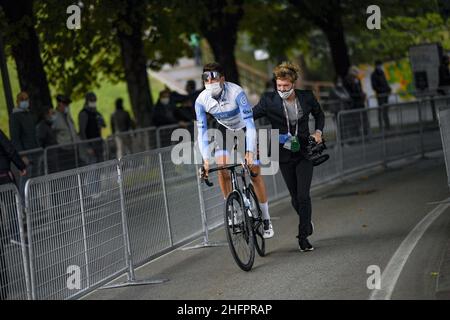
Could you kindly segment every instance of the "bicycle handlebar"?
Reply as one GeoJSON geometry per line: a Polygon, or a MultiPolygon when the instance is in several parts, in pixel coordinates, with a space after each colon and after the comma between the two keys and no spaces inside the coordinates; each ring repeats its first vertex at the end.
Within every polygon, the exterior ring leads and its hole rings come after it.
{"type": "MultiPolygon", "coordinates": [[[[232,170],[237,167],[243,166],[245,170],[249,172],[250,176],[253,178],[257,177],[258,175],[257,173],[253,173],[249,168],[247,164],[234,164],[236,165],[231,165],[220,167],[213,168],[207,171],[210,173],[223,170],[232,170]]],[[[213,183],[209,181],[208,177],[205,176],[205,169],[202,165],[201,170],[201,179],[205,182],[208,187],[212,187],[213,183]]]]}

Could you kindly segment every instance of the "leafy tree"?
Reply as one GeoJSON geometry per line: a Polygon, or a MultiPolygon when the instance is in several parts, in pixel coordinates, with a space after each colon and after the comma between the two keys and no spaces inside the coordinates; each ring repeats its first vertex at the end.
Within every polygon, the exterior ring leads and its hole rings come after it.
{"type": "Polygon", "coordinates": [[[68,31],[64,26],[66,20],[57,18],[72,1],[49,0],[40,7],[39,30],[44,42],[44,59],[47,71],[51,76],[52,84],[67,93],[79,97],[89,90],[97,86],[105,79],[113,82],[126,81],[132,108],[139,126],[150,126],[151,110],[153,106],[147,72],[147,67],[158,69],[165,63],[175,63],[177,59],[187,53],[188,47],[182,36],[183,32],[181,24],[172,15],[173,8],[159,1],[115,0],[83,0],[81,30],[68,31]]]}
{"type": "Polygon", "coordinates": [[[203,36],[207,41],[213,52],[215,60],[224,67],[227,80],[232,82],[239,83],[239,78],[238,69],[236,63],[235,50],[240,22],[244,14],[243,4],[245,0],[188,0],[186,1],[174,1],[170,2],[178,9],[174,13],[179,21],[183,21],[186,32],[196,32],[203,36]]]}
{"type": "Polygon", "coordinates": [[[17,0],[15,1],[1,0],[0,5],[4,15],[5,21],[1,24],[2,28],[1,32],[5,38],[10,53],[14,59],[16,64],[20,87],[29,93],[33,111],[37,113],[41,112],[46,106],[51,106],[52,104],[47,78],[44,68],[40,50],[40,42],[35,27],[34,4],[34,0],[17,0]]]}

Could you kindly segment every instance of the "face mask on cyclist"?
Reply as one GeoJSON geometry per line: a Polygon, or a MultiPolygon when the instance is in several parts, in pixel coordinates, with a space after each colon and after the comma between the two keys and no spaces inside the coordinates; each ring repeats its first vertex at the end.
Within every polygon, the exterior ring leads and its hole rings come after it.
{"type": "Polygon", "coordinates": [[[223,89],[221,83],[219,82],[214,82],[216,83],[206,84],[205,83],[205,88],[209,93],[210,91],[211,96],[215,97],[219,96],[223,89]]]}

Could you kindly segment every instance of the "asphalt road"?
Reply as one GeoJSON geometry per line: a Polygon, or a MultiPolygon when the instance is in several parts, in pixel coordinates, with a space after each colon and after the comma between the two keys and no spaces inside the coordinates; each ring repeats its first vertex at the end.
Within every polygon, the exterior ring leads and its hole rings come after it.
{"type": "MultiPolygon", "coordinates": [[[[252,272],[243,272],[236,266],[227,246],[184,251],[178,250],[163,256],[137,270],[136,274],[139,279],[158,278],[170,278],[169,282],[157,285],[129,287],[117,289],[96,290],[84,299],[288,299],[369,299],[373,291],[368,289],[367,282],[370,275],[367,271],[368,266],[378,266],[383,274],[392,271],[386,269],[401,245],[412,245],[409,241],[404,242],[413,229],[439,205],[429,203],[448,199],[449,191],[446,181],[445,167],[442,154],[425,160],[414,160],[406,164],[402,162],[383,171],[376,171],[365,177],[356,177],[313,192],[313,218],[315,225],[315,233],[310,239],[316,250],[309,253],[299,253],[295,237],[298,220],[288,198],[270,206],[271,214],[280,218],[274,221],[275,237],[267,243],[268,256],[262,258],[257,256],[252,272]]],[[[441,205],[442,212],[425,231],[409,254],[399,255],[406,261],[399,270],[399,275],[392,292],[392,299],[436,299],[439,276],[447,271],[441,269],[450,236],[450,207],[441,205]]],[[[210,235],[210,241],[225,241],[225,232],[221,227],[210,235]]],[[[447,294],[440,294],[439,298],[450,298],[447,294]]],[[[382,287],[393,283],[381,283],[382,287]]]]}

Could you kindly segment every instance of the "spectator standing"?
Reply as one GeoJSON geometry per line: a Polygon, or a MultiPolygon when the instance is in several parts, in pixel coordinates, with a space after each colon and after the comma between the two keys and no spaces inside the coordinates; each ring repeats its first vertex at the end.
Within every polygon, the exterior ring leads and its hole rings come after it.
{"type": "MultiPolygon", "coordinates": [[[[84,107],[79,114],[79,118],[80,136],[81,140],[88,140],[95,139],[94,141],[90,141],[85,145],[83,146],[87,153],[85,161],[87,165],[100,162],[104,160],[103,151],[103,141],[101,138],[101,129],[107,126],[102,116],[97,110],[97,97],[92,91],[86,94],[84,107]]],[[[100,174],[96,171],[95,171],[87,177],[86,185],[89,190],[88,192],[94,200],[100,197],[100,174]]]]}
{"type": "Polygon", "coordinates": [[[194,54],[194,58],[196,66],[201,66],[202,62],[202,54],[200,44],[200,37],[198,36],[199,35],[194,33],[190,35],[190,45],[192,48],[194,54]]]}
{"type": "Polygon", "coordinates": [[[79,133],[81,140],[85,140],[98,139],[95,141],[91,141],[87,144],[86,148],[88,155],[88,164],[96,163],[103,160],[103,142],[101,139],[101,129],[106,127],[105,121],[101,114],[97,110],[97,98],[94,92],[90,92],[86,94],[85,100],[85,104],[83,108],[79,114],[79,126],[80,130],[79,133]]]}
{"type": "MultiPolygon", "coordinates": [[[[14,108],[9,121],[11,141],[16,150],[20,153],[39,148],[39,145],[36,136],[36,128],[37,120],[35,115],[30,110],[30,101],[27,92],[22,91],[17,96],[17,106],[14,108]]],[[[19,182],[19,190],[22,196],[24,195],[25,184],[28,179],[33,173],[33,164],[35,163],[29,154],[28,156],[23,155],[22,158],[27,167],[27,176],[20,177],[19,182]]]]}
{"type": "Polygon", "coordinates": [[[375,62],[375,69],[371,75],[371,84],[374,91],[376,92],[378,105],[379,106],[378,113],[378,117],[380,129],[383,127],[383,120],[384,122],[385,129],[390,130],[389,111],[387,105],[388,104],[389,96],[392,90],[387,81],[383,68],[383,63],[379,60],[375,62]]]}
{"type": "Polygon", "coordinates": [[[159,98],[154,108],[153,117],[153,124],[158,127],[161,126],[177,124],[178,122],[176,115],[176,106],[171,97],[171,93],[169,89],[166,89],[160,92],[159,98]]]}
{"type": "Polygon", "coordinates": [[[118,98],[115,102],[116,111],[111,115],[110,123],[111,122],[112,133],[116,135],[114,138],[116,143],[117,151],[117,158],[119,159],[125,154],[131,153],[131,149],[132,141],[130,134],[119,134],[135,129],[135,125],[128,112],[124,110],[122,98],[118,98]]]}
{"type": "Polygon", "coordinates": [[[38,141],[39,147],[46,148],[57,144],[56,136],[54,131],[53,131],[52,127],[55,122],[56,116],[55,112],[52,108],[48,107],[46,111],[42,113],[39,117],[39,121],[36,127],[36,134],[38,141]]]}
{"type": "Polygon", "coordinates": [[[450,94],[450,70],[449,68],[450,60],[449,56],[445,55],[442,59],[442,62],[439,68],[439,93],[443,95],[450,94]]]}
{"type": "MultiPolygon", "coordinates": [[[[52,128],[55,121],[56,116],[55,112],[52,107],[47,107],[45,112],[41,113],[39,117],[39,121],[36,127],[36,134],[38,141],[40,147],[44,149],[52,146],[57,145],[56,135],[52,128]]],[[[45,173],[49,172],[49,169],[56,168],[58,164],[57,157],[54,157],[55,152],[54,148],[47,151],[47,155],[46,159],[47,171],[43,170],[45,173]]],[[[45,165],[43,160],[41,164],[41,165],[45,165]]]]}
{"type": "Polygon", "coordinates": [[[58,164],[58,167],[53,168],[49,166],[49,172],[68,170],[77,167],[77,162],[78,156],[76,147],[74,144],[79,141],[78,135],[77,135],[74,123],[70,113],[70,103],[72,102],[69,97],[61,94],[56,96],[57,104],[54,120],[52,127],[56,137],[57,143],[60,147],[56,150],[51,151],[47,157],[56,156],[58,164]]]}
{"type": "MultiPolygon", "coordinates": [[[[352,101],[351,109],[365,109],[365,103],[366,95],[363,90],[361,82],[359,78],[359,69],[355,66],[351,66],[347,75],[344,82],[344,87],[348,92],[352,101]]],[[[346,120],[347,127],[343,129],[347,132],[348,136],[355,137],[360,136],[360,129],[362,126],[362,132],[367,136],[369,128],[367,113],[365,111],[361,111],[361,113],[352,113],[345,116],[346,120]]]]}

